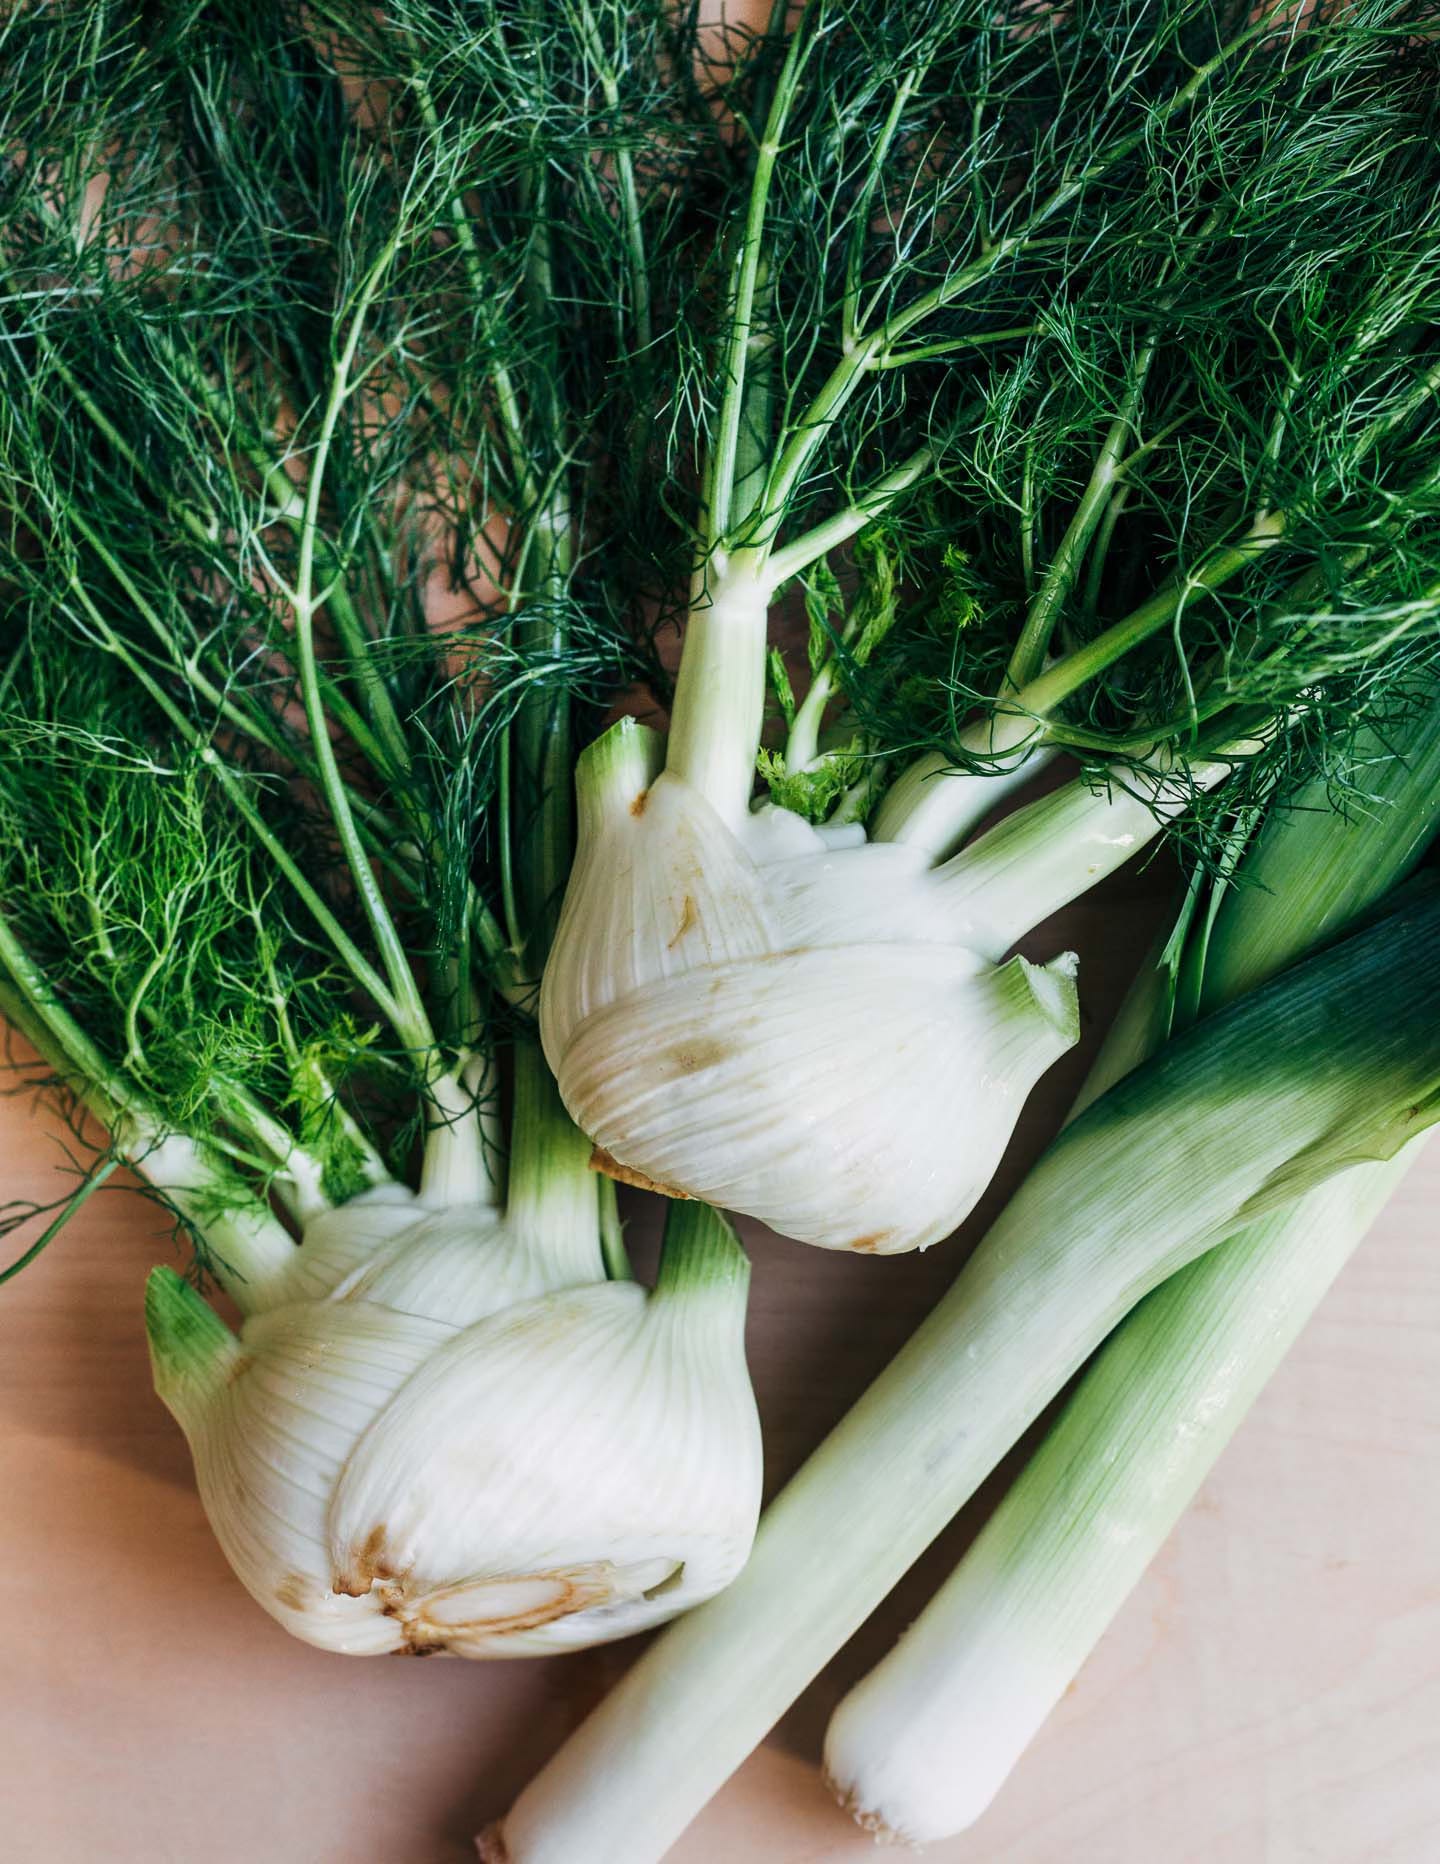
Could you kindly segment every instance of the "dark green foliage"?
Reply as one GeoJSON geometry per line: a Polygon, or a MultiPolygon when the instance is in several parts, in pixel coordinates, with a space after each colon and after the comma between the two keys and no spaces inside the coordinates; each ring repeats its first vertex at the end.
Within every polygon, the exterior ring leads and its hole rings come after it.
{"type": "Polygon", "coordinates": [[[390,1147],[414,1124],[416,1083],[514,999],[521,1016],[569,847],[569,708],[597,706],[652,661],[629,601],[634,565],[654,560],[635,518],[658,513],[611,464],[660,449],[643,383],[672,370],[676,294],[638,262],[651,238],[677,256],[709,226],[681,179],[715,124],[662,81],[663,62],[685,57],[686,26],[600,5],[563,10],[544,46],[516,8],[320,7],[213,0],[180,8],[20,7],[0,30],[10,160],[0,170],[0,646],[0,820],[7,924],[44,979],[51,1003],[146,1110],[266,1175],[284,1127],[314,1154],[332,1197],[363,1183],[363,1137],[390,1147]],[[356,884],[373,872],[419,985],[433,1039],[406,1009],[356,884]],[[338,762],[338,803],[305,712],[298,631],[302,609],[315,615],[320,702],[338,762]],[[347,860],[336,807],[354,817],[364,858],[347,860]],[[427,626],[438,601],[456,619],[440,638],[427,626]],[[630,174],[618,212],[614,168],[630,174]]]}
{"type": "Polygon", "coordinates": [[[756,319],[771,335],[772,470],[754,516],[735,534],[794,540],[924,445],[928,469],[887,511],[906,591],[900,624],[866,673],[842,653],[840,678],[875,752],[956,745],[964,719],[999,695],[1026,615],[1053,574],[1064,586],[1019,682],[1035,677],[1044,651],[1067,658],[1175,582],[1176,596],[1145,638],[1104,660],[1045,712],[1052,736],[1086,753],[1133,755],[1169,738],[1188,751],[1277,719],[1289,723],[1264,756],[1272,774],[1297,775],[1404,671],[1436,658],[1440,601],[1440,412],[1440,18],[1434,5],[1381,0],[1272,11],[1193,0],[1081,0],[1059,7],[821,3],[810,6],[763,231],[765,268],[756,319]],[[1114,473],[1086,536],[1067,536],[1112,423],[1126,411],[1114,473]],[[1243,569],[1179,597],[1265,514],[1283,514],[1283,538],[1262,541],[1243,569]]]}
{"type": "Polygon", "coordinates": [[[200,0],[141,9],[96,1],[10,8],[0,32],[8,159],[0,167],[0,875],[9,930],[46,980],[57,1049],[262,1178],[274,1165],[276,1121],[311,1148],[335,1196],[362,1182],[366,1144],[402,1146],[428,1070],[527,1009],[570,854],[570,744],[628,679],[661,680],[650,633],[684,598],[694,552],[797,539],[854,508],[845,541],[801,560],[819,708],[774,673],[779,708],[814,749],[765,771],[777,798],[814,819],[858,815],[909,751],[946,747],[1015,680],[1054,740],[1101,760],[1261,734],[1264,747],[1190,826],[1199,846],[1225,845],[1222,820],[1322,769],[1340,789],[1355,723],[1394,715],[1440,641],[1440,22],[1419,0],[1346,0],[1295,19],[1202,0],[812,1],[791,37],[720,30],[658,0],[399,0],[381,11],[345,0],[200,0]],[[700,491],[725,425],[734,281],[760,155],[775,166],[762,211],[746,379],[720,525],[700,491]],[[1085,522],[1087,490],[1113,431],[1111,469],[1085,522]],[[302,621],[318,661],[306,693],[302,621]]]}

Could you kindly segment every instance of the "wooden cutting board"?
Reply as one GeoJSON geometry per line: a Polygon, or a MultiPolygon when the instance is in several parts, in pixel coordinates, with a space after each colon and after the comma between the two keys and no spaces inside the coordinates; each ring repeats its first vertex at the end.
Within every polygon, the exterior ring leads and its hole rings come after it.
{"type": "MultiPolygon", "coordinates": [[[[625,1664],[623,1650],[493,1666],[349,1661],[294,1644],[243,1594],[208,1535],[180,1434],[151,1392],[139,1309],[145,1270],[177,1255],[162,1213],[127,1188],[99,1194],[38,1263],[0,1292],[0,1860],[24,1864],[459,1864],[479,1823],[497,1812],[625,1664]]],[[[1437,1864],[1440,1837],[1440,1140],[1395,1199],[995,1808],[971,1834],[929,1852],[937,1864],[1437,1864]]],[[[756,1266],[751,1347],[773,1485],[784,1478],[913,1326],[952,1273],[965,1239],[913,1259],[836,1259],[749,1228],[756,1266]]],[[[981,1518],[984,1496],[692,1828],[672,1856],[679,1864],[850,1864],[874,1853],[823,1794],[814,1765],[828,1707],[917,1610],[981,1518]]],[[[1150,918],[1145,889],[1121,878],[1106,901],[1072,910],[1063,929],[1085,956],[1092,1024],[1099,1024],[1150,918]]],[[[0,1099],[0,1158],[7,1198],[55,1196],[63,1125],[24,1099],[0,1099]]],[[[1077,1055],[1044,1084],[990,1206],[1050,1132],[1085,1063],[1077,1055]]],[[[655,1206],[639,1199],[629,1214],[642,1263],[653,1249],[655,1206]]]]}

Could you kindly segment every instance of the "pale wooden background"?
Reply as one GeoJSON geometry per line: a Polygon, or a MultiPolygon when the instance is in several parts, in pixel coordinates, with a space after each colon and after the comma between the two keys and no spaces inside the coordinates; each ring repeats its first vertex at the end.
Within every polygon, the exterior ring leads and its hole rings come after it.
{"type": "MultiPolygon", "coordinates": [[[[129,1190],[101,1193],[38,1263],[0,1294],[0,1860],[25,1864],[460,1864],[472,1830],[498,1810],[625,1662],[623,1651],[501,1666],[346,1660],[293,1644],[238,1588],[207,1533],[179,1433],[151,1393],[139,1310],[145,1269],[173,1254],[163,1215],[129,1190]]],[[[999,1803],[971,1835],[928,1853],[939,1864],[1437,1864],[1440,1840],[1440,1140],[1384,1217],[999,1803]]],[[[964,1239],[915,1259],[838,1259],[750,1230],[756,1269],[751,1348],[774,1482],[783,1478],[910,1329],[952,1273],[964,1239]]],[[[909,1619],[973,1529],[985,1497],[816,1686],[675,1850],[676,1864],[856,1864],[874,1851],[822,1794],[813,1764],[828,1707],[909,1619]]],[[[1121,877],[1102,902],[1071,910],[1064,932],[1081,950],[1093,1035],[1153,914],[1152,886],[1121,877]]],[[[19,1097],[0,1101],[4,1197],[55,1195],[59,1124],[19,1097]]],[[[1078,1054],[1048,1078],[990,1206],[1042,1142],[1085,1064],[1078,1054]]],[[[633,1211],[643,1258],[655,1207],[633,1211]]],[[[1053,927],[1032,942],[1056,949],[1053,927]]]]}

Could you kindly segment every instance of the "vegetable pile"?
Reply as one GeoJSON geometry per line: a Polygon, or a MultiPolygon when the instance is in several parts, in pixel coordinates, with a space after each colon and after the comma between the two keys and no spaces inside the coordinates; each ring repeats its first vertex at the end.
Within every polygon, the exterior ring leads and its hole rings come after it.
{"type": "Polygon", "coordinates": [[[925,1839],[979,1816],[1440,1113],[1440,899],[1418,865],[1440,808],[1440,19],[1416,0],[1290,7],[817,0],[744,27],[682,4],[188,0],[148,18],[90,1],[13,10],[0,32],[9,131],[0,187],[0,628],[0,1006],[103,1146],[52,1212],[12,1211],[24,1268],[125,1161],[177,1220],[191,1269],[154,1271],[145,1303],[157,1388],[189,1438],[204,1506],[238,1578],[295,1634],[332,1650],[527,1654],[608,1641],[683,1613],[485,1841],[513,1864],[655,1859],[1113,1329],[1052,1434],[931,1611],[836,1714],[826,1764],[840,1795],[873,1827],[925,1839]],[[989,1185],[1033,1083],[1079,1037],[1087,979],[1043,922],[1106,875],[1157,843],[1181,882],[1173,930],[1137,982],[1074,1114],[913,1340],[766,1515],[742,1337],[748,1265],[722,1210],[820,1247],[884,1255],[940,1243],[989,1185]],[[615,1184],[672,1198],[654,1289],[633,1280],[615,1184]]]}
{"type": "Polygon", "coordinates": [[[158,1389],[191,1440],[203,1502],[232,1566],[266,1610],[308,1641],[339,1650],[518,1654],[603,1641],[659,1621],[723,1585],[743,1563],[759,1508],[760,1444],[741,1341],[747,1264],[722,1217],[677,1208],[653,1295],[632,1282],[611,1194],[559,1102],[535,1041],[532,1007],[570,837],[570,714],[646,663],[646,645],[606,618],[606,583],[582,571],[568,476],[571,423],[598,449],[631,418],[615,387],[646,340],[623,250],[552,241],[518,207],[534,187],[584,198],[596,185],[580,130],[567,177],[539,168],[482,69],[431,71],[445,22],[386,38],[386,83],[366,88],[364,42],[242,3],[167,12],[152,31],[109,9],[24,11],[11,20],[3,432],[7,602],[3,769],[5,1012],[110,1136],[110,1148],[40,1240],[124,1157],[183,1223],[199,1281],[218,1284],[244,1321],[238,1336],[168,1267],[151,1277],[145,1309],[158,1389]],[[477,160],[494,176],[493,230],[471,233],[464,188],[477,160]],[[613,305],[582,346],[565,342],[574,297],[613,305]],[[437,591],[454,625],[431,633],[437,591]]]}

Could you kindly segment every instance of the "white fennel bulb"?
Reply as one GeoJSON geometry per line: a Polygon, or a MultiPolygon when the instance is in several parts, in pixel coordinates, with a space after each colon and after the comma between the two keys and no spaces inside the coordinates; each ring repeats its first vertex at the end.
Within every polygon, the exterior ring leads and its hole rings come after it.
{"type": "MultiPolygon", "coordinates": [[[[820,1246],[886,1254],[931,1245],[957,1227],[990,1181],[1032,1084],[1079,1037],[1074,956],[1065,952],[1043,967],[1006,954],[1024,933],[1147,841],[1167,808],[1164,797],[1071,786],[1032,804],[944,862],[914,839],[867,842],[858,828],[826,833],[775,807],[725,816],[673,765],[662,770],[657,736],[626,720],[585,752],[579,771],[579,851],[541,992],[542,1041],[569,1112],[616,1175],[757,1216],[785,1234],[820,1246]]],[[[992,782],[951,778],[950,830],[995,794],[992,782]]]]}
{"type": "Polygon", "coordinates": [[[151,1275],[146,1308],[157,1390],[188,1436],[203,1504],[226,1558],[256,1601],[299,1638],[326,1649],[357,1654],[451,1652],[473,1658],[538,1654],[607,1641],[655,1625],[722,1588],[745,1563],[758,1514],[761,1468],[758,1424],[742,1351],[748,1264],[723,1219],[698,1204],[673,1207],[655,1291],[605,1276],[596,1238],[596,1183],[578,1135],[553,1130],[545,1157],[512,1160],[512,1192],[505,1212],[477,1202],[437,1208],[393,1185],[318,1217],[287,1264],[250,1294],[238,1337],[169,1269],[151,1275]]]}

